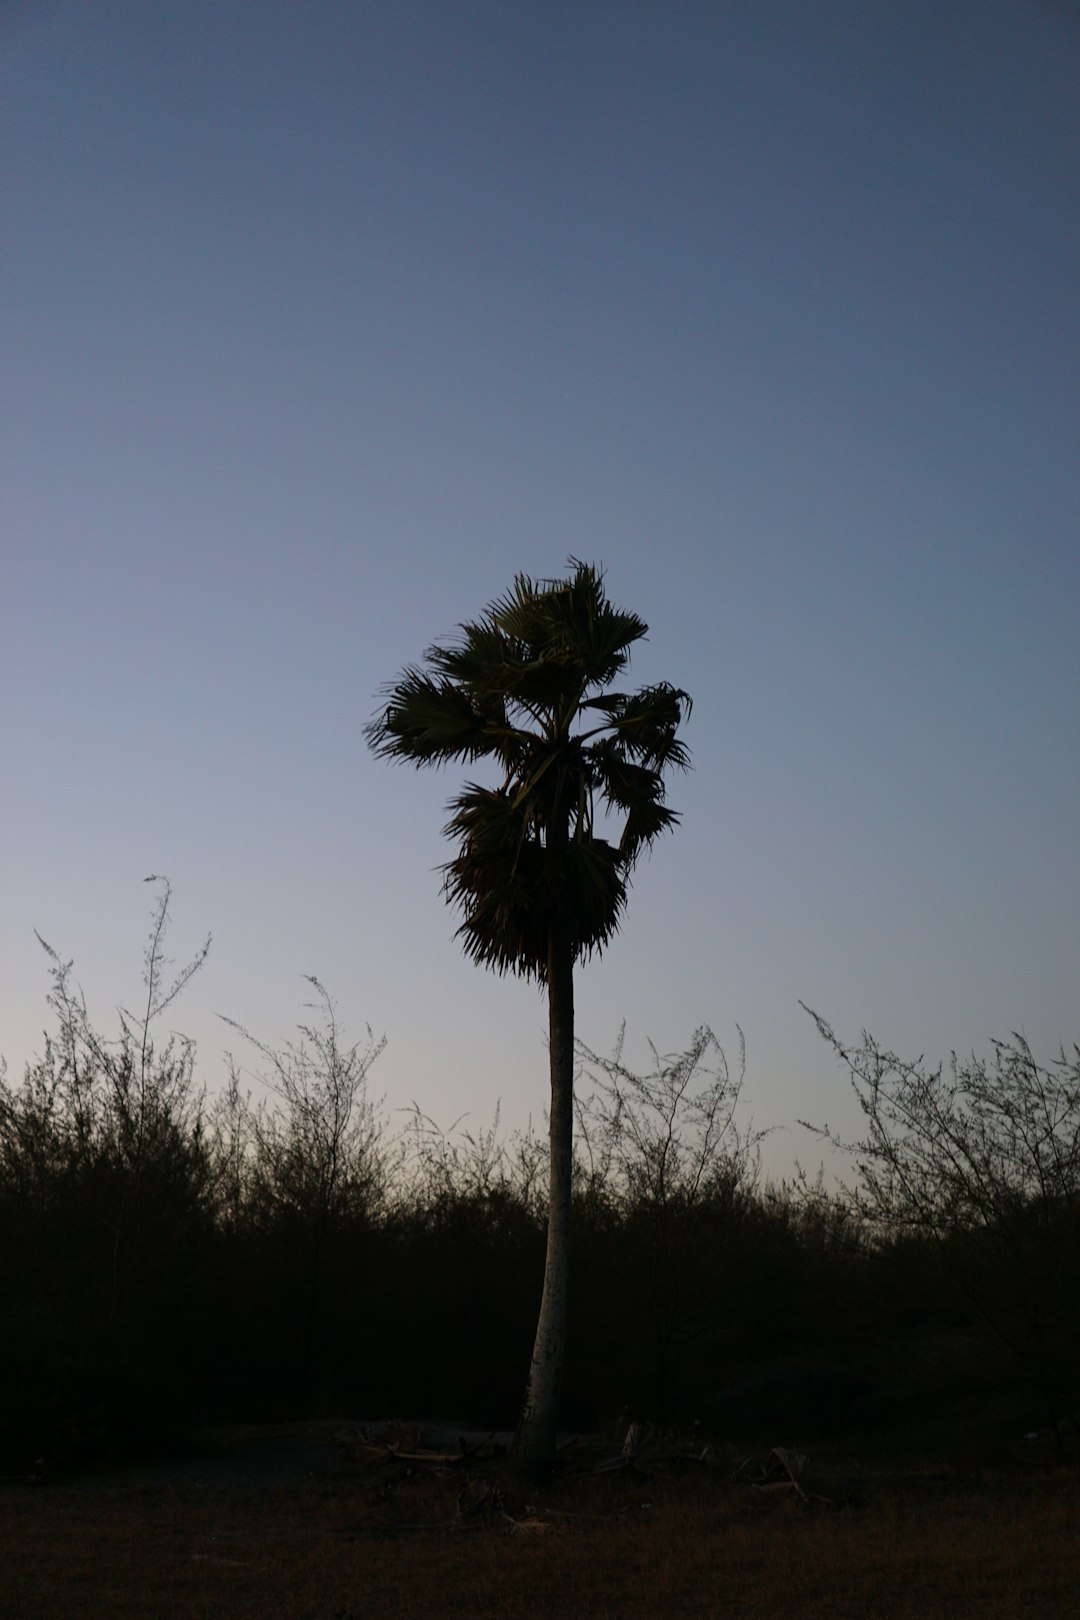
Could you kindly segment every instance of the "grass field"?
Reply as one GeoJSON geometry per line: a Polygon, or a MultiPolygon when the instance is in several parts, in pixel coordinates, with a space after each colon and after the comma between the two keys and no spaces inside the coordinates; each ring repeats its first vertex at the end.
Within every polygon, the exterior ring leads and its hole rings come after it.
{"type": "Polygon", "coordinates": [[[146,1474],[6,1488],[0,1496],[0,1614],[7,1620],[107,1617],[131,1620],[365,1620],[369,1617],[499,1616],[511,1620],[557,1615],[629,1620],[649,1616],[791,1617],[1006,1620],[1010,1617],[1072,1617],[1080,1612],[1080,1480],[1075,1471],[1018,1465],[901,1464],[872,1472],[840,1457],[807,1482],[807,1497],[784,1485],[763,1489],[734,1478],[727,1461],[658,1475],[626,1470],[602,1475],[567,1472],[544,1492],[522,1492],[494,1469],[376,1477],[359,1466],[328,1479],[218,1484],[146,1474]]]}

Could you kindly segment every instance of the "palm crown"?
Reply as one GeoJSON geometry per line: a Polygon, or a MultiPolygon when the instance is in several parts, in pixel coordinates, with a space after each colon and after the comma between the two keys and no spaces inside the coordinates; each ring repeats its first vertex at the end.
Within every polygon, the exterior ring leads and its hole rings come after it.
{"type": "Polygon", "coordinates": [[[631,646],[648,632],[643,620],[608,603],[600,570],[572,558],[569,579],[540,581],[520,574],[507,594],[491,603],[477,622],[463,624],[455,641],[428,648],[423,666],[409,665],[383,693],[384,704],[364,731],[377,755],[427,765],[492,758],[502,770],[503,781],[493,788],[470,782],[450,802],[451,818],[444,830],[458,845],[458,854],[444,867],[446,895],[464,916],[458,931],[469,954],[484,964],[545,979],[553,930],[563,937],[574,960],[600,950],[618,928],[635,859],[679,816],[665,804],[664,768],[689,766],[689,753],[675,733],[692,702],[686,692],[662,682],[628,694],[606,690],[628,667],[631,646]],[[623,824],[617,844],[597,830],[598,807],[606,830],[609,816],[623,824]]]}

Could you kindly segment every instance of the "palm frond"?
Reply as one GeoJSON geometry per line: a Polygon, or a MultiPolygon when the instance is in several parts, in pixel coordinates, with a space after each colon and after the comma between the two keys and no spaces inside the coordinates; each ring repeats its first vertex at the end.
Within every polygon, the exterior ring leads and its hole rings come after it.
{"type": "Polygon", "coordinates": [[[607,684],[627,667],[630,646],[647,633],[647,625],[638,615],[613,608],[604,592],[602,571],[571,558],[574,574],[566,580],[536,580],[524,575],[518,576],[510,592],[491,606],[492,621],[509,636],[529,648],[537,665],[560,666],[573,673],[579,685],[579,698],[587,687],[607,684]]]}
{"type": "Polygon", "coordinates": [[[677,728],[691,712],[693,702],[687,693],[666,683],[657,683],[624,698],[617,710],[611,711],[611,721],[625,753],[659,770],[669,766],[687,770],[690,760],[689,751],[677,735],[677,728]]]}
{"type": "Polygon", "coordinates": [[[619,846],[619,853],[629,871],[642,853],[652,845],[660,834],[671,829],[679,823],[680,815],[658,801],[636,803],[627,813],[619,846]]]}
{"type": "Polygon", "coordinates": [[[463,913],[458,933],[470,957],[501,972],[512,971],[545,982],[549,935],[556,925],[567,932],[575,960],[602,950],[618,926],[627,899],[622,857],[616,847],[597,837],[554,851],[546,845],[526,806],[514,806],[507,795],[470,785],[454,802],[454,814],[445,831],[459,840],[459,854],[443,868],[446,897],[463,913]]]}
{"type": "Polygon", "coordinates": [[[487,965],[544,980],[553,930],[569,940],[576,961],[603,949],[617,930],[627,901],[629,875],[639,854],[679,819],[665,804],[664,769],[689,765],[689,754],[676,732],[692,703],[686,692],[662,682],[633,693],[604,691],[628,666],[631,647],[648,632],[640,616],[614,608],[606,597],[601,570],[572,558],[566,579],[537,579],[524,574],[474,622],[462,624],[455,638],[427,648],[424,667],[408,666],[382,696],[382,707],[364,731],[376,754],[423,765],[490,758],[500,763],[504,780],[497,789],[470,782],[451,800],[445,833],[458,850],[443,869],[445,896],[462,914],[458,933],[469,956],[487,965]],[[596,800],[624,822],[618,844],[596,835],[596,800]],[[586,712],[598,723],[580,729],[586,712]]]}
{"type": "Polygon", "coordinates": [[[491,623],[464,623],[457,639],[447,643],[437,643],[426,650],[425,659],[440,675],[468,687],[473,692],[505,696],[517,679],[523,659],[523,648],[491,623]]]}
{"type": "Polygon", "coordinates": [[[397,683],[383,690],[384,705],[365,729],[366,738],[377,756],[393,759],[407,759],[418,764],[440,764],[455,759],[471,760],[496,750],[484,715],[464,688],[445,678],[435,680],[414,666],[406,667],[397,683]]]}

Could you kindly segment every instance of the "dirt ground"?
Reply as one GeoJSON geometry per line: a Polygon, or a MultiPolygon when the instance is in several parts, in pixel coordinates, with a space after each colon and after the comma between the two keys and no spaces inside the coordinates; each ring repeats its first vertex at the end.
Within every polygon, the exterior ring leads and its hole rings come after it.
{"type": "Polygon", "coordinates": [[[805,1459],[793,1447],[745,1455],[694,1436],[635,1433],[626,1451],[616,1436],[569,1438],[550,1489],[524,1489],[501,1466],[510,1437],[452,1424],[384,1424],[323,1420],[210,1428],[168,1457],[137,1457],[103,1468],[7,1479],[0,1490],[0,1617],[5,1620],[284,1620],[409,1620],[484,1615],[526,1620],[558,1614],[613,1620],[653,1620],[662,1615],[785,1620],[1055,1620],[1080,1613],[1080,1477],[1024,1453],[999,1463],[881,1458],[872,1448],[805,1459]]]}

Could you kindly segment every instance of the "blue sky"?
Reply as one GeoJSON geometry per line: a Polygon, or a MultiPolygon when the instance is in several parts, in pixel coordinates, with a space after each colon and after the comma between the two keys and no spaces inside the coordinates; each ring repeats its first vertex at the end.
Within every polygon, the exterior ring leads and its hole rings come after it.
{"type": "MultiPolygon", "coordinates": [[[[851,1120],[846,1084],[797,1001],[807,1001],[850,1037],[865,1025],[895,1050],[937,1058],[1020,1028],[1045,1056],[1079,1036],[1080,610],[1080,16],[1055,0],[855,0],[515,5],[426,0],[390,4],[27,0],[0,13],[2,708],[0,1045],[14,1077],[41,1043],[48,978],[34,929],[71,957],[100,1024],[137,996],[153,871],[173,880],[176,958],[214,931],[212,958],[175,1010],[213,1087],[236,1040],[219,1011],[276,1043],[303,1017],[306,972],[327,983],[347,1028],[389,1037],[372,1081],[394,1109],[415,1098],[438,1119],[540,1116],[546,1091],[545,1013],[537,991],[466,963],[439,891],[443,808],[458,779],[391,768],[368,755],[360,732],[383,682],[526,572],[549,576],[573,553],[605,566],[610,596],[651,623],[631,674],[688,688],[695,770],[671,788],[684,823],[639,870],[621,938],[578,979],[579,1033],[605,1051],[626,1017],[632,1058],[647,1034],[670,1051],[707,1020],[728,1047],[746,1030],[749,1105],[760,1124],[851,1120]]],[[[775,1168],[814,1146],[789,1128],[768,1149],[775,1168]]]]}

